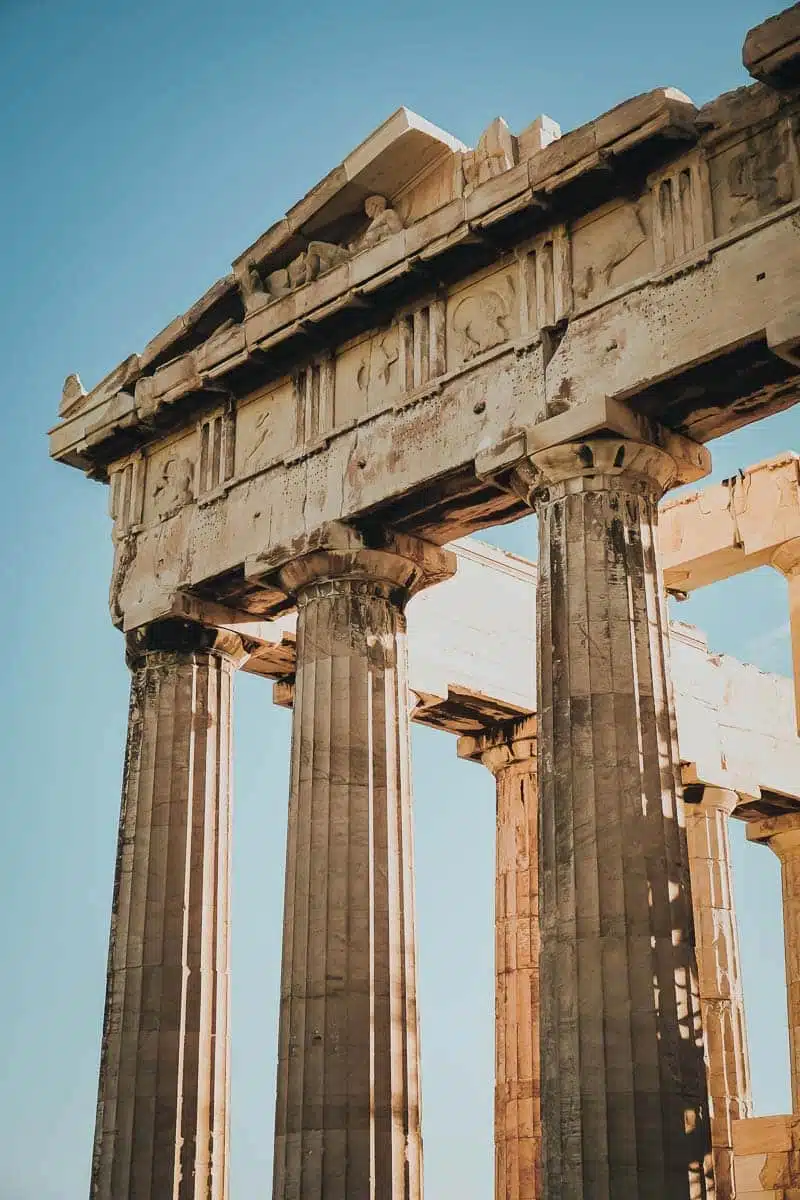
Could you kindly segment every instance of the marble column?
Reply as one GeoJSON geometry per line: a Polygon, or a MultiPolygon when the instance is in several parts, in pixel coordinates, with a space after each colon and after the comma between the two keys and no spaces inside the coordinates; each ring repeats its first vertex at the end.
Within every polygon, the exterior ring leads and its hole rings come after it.
{"type": "Polygon", "coordinates": [[[537,606],[540,833],[542,1196],[548,1200],[640,1200],[644,1197],[702,1198],[713,1188],[704,1062],[686,842],[670,672],[666,605],[656,546],[657,502],[678,472],[672,457],[652,446],[612,437],[565,444],[535,453],[511,481],[538,513],[540,554],[537,606]]]}
{"type": "Polygon", "coordinates": [[[782,887],[786,978],[792,1099],[792,1110],[795,1116],[800,1116],[800,812],[796,811],[777,816],[766,818],[748,823],[747,832],[748,840],[767,844],[780,860],[782,887]]]}
{"type": "Polygon", "coordinates": [[[800,734],[800,538],[795,538],[780,546],[772,556],[771,563],[787,580],[789,596],[789,628],[792,653],[794,682],[796,727],[800,734]]]}
{"type": "Polygon", "coordinates": [[[539,1082],[539,960],[536,719],[531,717],[505,723],[480,735],[459,738],[458,756],[481,762],[494,774],[496,784],[495,997],[495,1097],[494,1120],[495,1160],[495,1200],[536,1200],[541,1194],[539,1180],[541,1129],[539,1082]]]}
{"type": "Polygon", "coordinates": [[[686,826],[697,948],[698,977],[705,1042],[716,1200],[732,1200],[736,1193],[733,1169],[732,1122],[752,1116],[749,1062],[737,922],[735,912],[728,822],[739,800],[737,793],[723,788],[698,786],[687,789],[686,826]]]}
{"type": "Polygon", "coordinates": [[[403,609],[410,594],[453,573],[456,556],[413,538],[384,534],[371,537],[334,525],[315,541],[327,543],[300,555],[278,572],[282,588],[297,599],[298,617],[287,857],[275,1139],[274,1200],[419,1200],[422,1194],[422,1162],[406,632],[403,609]]]}
{"type": "Polygon", "coordinates": [[[165,620],[128,635],[127,656],[132,675],[128,733],[114,893],[91,1192],[92,1200],[226,1200],[228,1193],[229,989],[229,892],[231,793],[231,697],[233,669],[244,656],[239,638],[181,620],[165,620]]]}

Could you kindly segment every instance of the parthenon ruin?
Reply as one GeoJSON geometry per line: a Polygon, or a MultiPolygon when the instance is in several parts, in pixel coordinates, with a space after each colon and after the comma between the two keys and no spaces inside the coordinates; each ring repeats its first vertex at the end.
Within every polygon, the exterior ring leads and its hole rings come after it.
{"type": "Polygon", "coordinates": [[[272,1200],[421,1200],[423,1188],[409,721],[455,733],[457,754],[492,771],[497,792],[495,1200],[749,1200],[800,1195],[800,457],[792,451],[706,488],[713,439],[800,401],[800,4],[748,33],[742,59],[755,82],[698,108],[678,90],[658,87],[565,134],[544,115],[516,135],[497,118],[472,148],[401,108],[236,260],[230,273],[87,394],[76,374],[67,377],[49,452],[109,485],[115,556],[109,601],[132,675],[91,1187],[93,1200],[228,1200],[231,717],[236,670],[264,676],[293,715],[272,1200]],[[728,835],[729,817],[746,821],[748,841],[769,846],[781,862],[793,1114],[754,1118],[728,835]],[[667,599],[768,564],[787,578],[795,683],[716,654],[699,631],[668,618],[667,599]],[[474,534],[531,513],[538,515],[539,555],[535,564],[483,545],[474,534]]]}

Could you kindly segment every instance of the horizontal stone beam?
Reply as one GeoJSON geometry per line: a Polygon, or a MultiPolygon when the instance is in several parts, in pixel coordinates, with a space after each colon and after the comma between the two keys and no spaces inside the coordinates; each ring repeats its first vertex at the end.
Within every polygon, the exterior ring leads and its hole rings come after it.
{"type": "Polygon", "coordinates": [[[682,94],[664,87],[634,98],[565,135],[543,118],[516,135],[498,118],[471,149],[402,109],[235,261],[233,272],[87,394],[76,375],[65,382],[59,424],[50,433],[51,455],[110,482],[116,553],[111,593],[113,619],[127,631],[169,613],[179,592],[265,618],[281,613],[288,600],[268,577],[271,560],[333,521],[375,522],[441,545],[527,511],[491,465],[562,438],[634,428],[677,457],[676,483],[700,478],[709,466],[700,444],[800,399],[800,90],[758,85],[725,94],[699,110],[682,94]]]}
{"type": "Polygon", "coordinates": [[[770,86],[780,88],[800,85],[800,5],[795,3],[792,7],[772,17],[750,31],[745,40],[742,57],[744,66],[753,77],[770,86]]]}
{"type": "Polygon", "coordinates": [[[800,537],[800,455],[791,452],[757,464],[719,484],[663,502],[660,511],[660,542],[665,582],[669,590],[686,593],[752,569],[770,564],[776,552],[784,544],[800,537]]]}
{"type": "Polygon", "coordinates": [[[796,721],[800,732],[800,454],[788,453],[751,467],[722,483],[662,504],[660,520],[661,547],[665,584],[674,593],[683,594],[761,566],[771,565],[787,578],[789,590],[789,621],[794,667],[796,721]]]}
{"type": "MultiPolygon", "coordinates": [[[[410,684],[416,700],[411,716],[415,721],[459,735],[477,735],[501,724],[536,712],[536,564],[470,539],[450,545],[459,562],[455,577],[413,598],[408,607],[410,684]]],[[[684,782],[727,788],[749,798],[740,815],[769,814],[800,799],[800,740],[795,734],[791,681],[710,651],[704,634],[680,621],[671,623],[672,658],[681,761],[685,762],[684,782]]],[[[287,706],[293,704],[294,612],[272,622],[241,621],[239,614],[209,609],[206,614],[241,635],[252,650],[244,669],[276,680],[275,702],[287,706]]],[[[196,602],[188,602],[182,615],[203,620],[203,612],[196,602]]]]}

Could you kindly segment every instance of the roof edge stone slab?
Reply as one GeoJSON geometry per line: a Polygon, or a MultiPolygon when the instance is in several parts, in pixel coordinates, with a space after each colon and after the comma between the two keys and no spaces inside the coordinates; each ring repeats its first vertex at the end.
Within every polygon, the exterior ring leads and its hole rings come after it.
{"type": "Polygon", "coordinates": [[[800,400],[800,87],[754,83],[697,108],[682,92],[663,87],[633,98],[568,134],[543,116],[517,134],[497,117],[472,148],[401,108],[234,262],[232,272],[88,393],[76,375],[68,378],[49,448],[53,457],[110,483],[116,552],[111,603],[113,620],[128,630],[172,611],[180,595],[263,618],[281,613],[288,602],[263,567],[275,547],[299,545],[323,526],[342,521],[361,531],[379,526],[440,545],[529,511],[506,477],[532,452],[566,439],[607,434],[649,441],[666,448],[677,464],[675,483],[702,478],[710,462],[702,443],[800,400]]]}

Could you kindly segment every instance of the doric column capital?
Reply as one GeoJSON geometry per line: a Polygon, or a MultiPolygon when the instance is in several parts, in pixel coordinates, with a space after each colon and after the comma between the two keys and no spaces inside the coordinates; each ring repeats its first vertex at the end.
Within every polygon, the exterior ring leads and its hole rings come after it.
{"type": "Polygon", "coordinates": [[[206,626],[197,622],[180,618],[167,618],[138,627],[126,635],[126,661],[131,670],[153,656],[189,656],[199,653],[213,653],[228,660],[238,668],[249,656],[249,651],[241,637],[232,631],[206,626]]]}
{"type": "Polygon", "coordinates": [[[789,580],[800,576],[800,538],[795,538],[781,544],[773,553],[771,559],[771,565],[779,571],[789,580]]]}
{"type": "Polygon", "coordinates": [[[688,802],[687,812],[693,809],[713,810],[721,812],[727,816],[732,814],[740,801],[739,794],[734,790],[713,786],[705,786],[697,789],[700,793],[695,803],[688,802]]]}
{"type": "Polygon", "coordinates": [[[748,841],[766,843],[782,861],[800,855],[800,811],[799,811],[749,822],[747,828],[748,841]]]}
{"type": "Polygon", "coordinates": [[[300,603],[310,587],[330,585],[337,589],[346,583],[351,590],[382,594],[392,599],[401,607],[416,592],[449,578],[455,573],[457,560],[454,554],[422,539],[382,527],[358,528],[343,522],[331,522],[291,546],[291,555],[284,549],[275,555],[274,570],[279,586],[300,603]]]}
{"type": "Polygon", "coordinates": [[[496,775],[500,772],[516,766],[528,773],[535,772],[537,749],[537,720],[534,715],[502,723],[478,734],[461,736],[458,740],[457,751],[460,758],[480,762],[496,775]]]}
{"type": "Polygon", "coordinates": [[[598,491],[621,491],[626,493],[644,495],[656,501],[678,480],[679,469],[675,459],[664,450],[654,445],[619,437],[595,437],[561,444],[536,452],[515,467],[510,480],[511,486],[531,507],[570,494],[598,491]]]}

